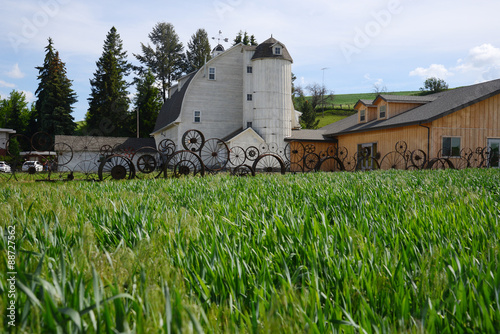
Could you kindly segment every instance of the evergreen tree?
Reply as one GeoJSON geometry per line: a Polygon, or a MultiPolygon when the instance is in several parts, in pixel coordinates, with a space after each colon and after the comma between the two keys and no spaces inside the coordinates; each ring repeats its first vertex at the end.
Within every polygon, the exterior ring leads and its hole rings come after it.
{"type": "Polygon", "coordinates": [[[183,52],[183,46],[179,39],[172,24],[162,22],[156,24],[149,36],[153,46],[141,44],[142,51],[142,55],[133,55],[146,67],[139,70],[143,73],[149,70],[154,74],[161,85],[163,101],[166,101],[168,89],[171,87],[172,82],[181,77],[185,66],[185,56],[183,52]]]}
{"type": "Polygon", "coordinates": [[[97,69],[94,74],[94,78],[90,80],[91,88],[91,94],[89,99],[89,108],[86,117],[87,129],[90,131],[99,131],[99,134],[107,136],[130,136],[128,124],[130,120],[129,107],[129,101],[127,89],[129,85],[124,78],[130,73],[131,66],[126,59],[126,51],[123,51],[123,43],[115,27],[112,27],[105,40],[102,55],[96,63],[97,69]]]}
{"type": "Polygon", "coordinates": [[[300,117],[300,123],[302,128],[307,129],[316,129],[318,128],[319,120],[316,120],[316,112],[311,103],[304,98],[302,97],[298,99],[300,99],[300,110],[299,110],[302,114],[300,117]]]}
{"type": "Polygon", "coordinates": [[[73,134],[75,127],[74,119],[71,114],[73,110],[72,105],[77,102],[76,95],[72,88],[72,81],[67,78],[65,65],[61,60],[58,53],[53,47],[52,39],[48,38],[49,43],[45,49],[46,53],[43,65],[35,68],[39,71],[38,80],[40,80],[38,87],[35,93],[37,100],[35,105],[36,113],[31,121],[30,126],[32,132],[43,131],[53,135],[68,135],[73,134]]]}
{"type": "Polygon", "coordinates": [[[234,42],[233,45],[235,45],[239,43],[243,43],[245,45],[250,45],[254,46],[258,45],[258,44],[254,36],[255,35],[248,36],[248,34],[245,30],[244,34],[243,31],[240,30],[236,37],[233,41],[234,42]]]}
{"type": "Polygon", "coordinates": [[[187,63],[186,68],[186,72],[189,73],[197,70],[203,66],[205,62],[211,59],[211,50],[210,46],[207,32],[203,29],[198,29],[195,34],[191,36],[191,41],[187,45],[188,49],[186,52],[187,63]]]}
{"type": "Polygon", "coordinates": [[[4,99],[0,101],[0,128],[7,128],[16,130],[17,133],[23,134],[27,134],[27,128],[31,112],[31,111],[28,107],[28,101],[27,103],[26,98],[25,93],[14,90],[10,94],[9,99],[4,99]]]}
{"type": "Polygon", "coordinates": [[[137,94],[134,100],[134,108],[139,111],[139,130],[141,137],[149,137],[149,135],[154,129],[156,119],[163,103],[163,98],[162,100],[160,89],[155,86],[155,76],[149,71],[137,80],[137,94]]]}

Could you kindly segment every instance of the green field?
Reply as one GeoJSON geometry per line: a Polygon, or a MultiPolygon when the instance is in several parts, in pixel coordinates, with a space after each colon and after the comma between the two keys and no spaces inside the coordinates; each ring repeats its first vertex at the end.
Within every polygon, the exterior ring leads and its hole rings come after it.
{"type": "Polygon", "coordinates": [[[253,178],[239,178],[222,175],[199,178],[90,182],[0,182],[0,214],[4,235],[1,242],[0,299],[1,328],[5,331],[33,333],[124,333],[255,332],[274,333],[422,333],[497,333],[500,326],[500,171],[493,169],[410,171],[384,171],[349,173],[320,173],[277,175],[259,175],[253,178]],[[12,235],[16,251],[14,270],[8,268],[8,239],[12,235]],[[7,276],[8,271],[16,271],[15,299],[10,297],[7,276]],[[6,312],[12,300],[15,306],[16,327],[9,327],[6,312]]]}

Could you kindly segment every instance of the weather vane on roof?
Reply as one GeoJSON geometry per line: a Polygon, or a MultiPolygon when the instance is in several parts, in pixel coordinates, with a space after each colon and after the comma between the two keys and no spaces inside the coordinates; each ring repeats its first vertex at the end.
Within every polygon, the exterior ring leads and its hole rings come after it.
{"type": "Polygon", "coordinates": [[[223,38],[222,33],[221,29],[220,31],[219,29],[219,33],[218,37],[212,37],[213,40],[217,39],[219,46],[221,43],[221,39],[224,42],[229,42],[229,39],[227,38],[223,38]]]}

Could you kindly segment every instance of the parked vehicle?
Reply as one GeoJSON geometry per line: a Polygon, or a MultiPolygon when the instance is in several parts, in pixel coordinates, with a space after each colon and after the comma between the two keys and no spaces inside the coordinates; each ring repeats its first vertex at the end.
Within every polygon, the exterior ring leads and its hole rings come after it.
{"type": "Polygon", "coordinates": [[[0,172],[9,173],[11,172],[11,167],[9,165],[2,161],[0,161],[0,172]]]}
{"type": "Polygon", "coordinates": [[[25,172],[39,172],[43,171],[43,166],[40,162],[36,161],[26,161],[22,166],[22,171],[25,172]]]}

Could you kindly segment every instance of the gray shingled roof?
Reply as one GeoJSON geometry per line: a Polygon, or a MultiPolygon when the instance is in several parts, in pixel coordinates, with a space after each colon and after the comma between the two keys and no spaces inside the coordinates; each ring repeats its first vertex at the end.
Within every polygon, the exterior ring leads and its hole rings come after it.
{"type": "Polygon", "coordinates": [[[190,74],[186,81],[183,85],[181,89],[175,92],[163,105],[158,115],[153,132],[155,132],[161,129],[175,121],[179,116],[181,112],[182,104],[184,97],[186,91],[188,87],[190,82],[194,76],[197,72],[197,71],[190,74]]]}
{"type": "Polygon", "coordinates": [[[286,137],[284,141],[291,141],[295,140],[302,141],[311,141],[318,142],[318,141],[325,142],[323,141],[330,142],[336,142],[336,140],[329,138],[324,137],[325,132],[324,128],[314,130],[308,129],[292,130],[292,134],[290,137],[286,137]]]}
{"type": "Polygon", "coordinates": [[[271,37],[256,47],[255,52],[252,58],[252,60],[263,58],[274,58],[287,60],[293,62],[293,60],[285,46],[285,45],[272,37],[271,37]],[[277,43],[281,44],[283,47],[281,55],[275,55],[272,47],[277,43]]]}
{"type": "Polygon", "coordinates": [[[376,97],[375,100],[370,102],[371,103],[375,102],[378,98],[382,98],[384,100],[388,102],[398,103],[426,103],[431,102],[438,98],[439,92],[438,94],[434,94],[425,96],[415,96],[401,95],[397,95],[381,94],[376,97]]]}
{"type": "Polygon", "coordinates": [[[425,97],[434,99],[427,103],[385,120],[376,120],[366,123],[358,124],[357,115],[353,115],[349,117],[328,125],[323,128],[325,136],[332,137],[343,134],[385,129],[390,128],[419,124],[428,123],[491,97],[500,94],[500,79],[483,83],[459,88],[427,96],[425,97]]]}

